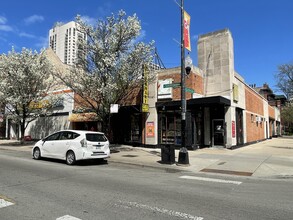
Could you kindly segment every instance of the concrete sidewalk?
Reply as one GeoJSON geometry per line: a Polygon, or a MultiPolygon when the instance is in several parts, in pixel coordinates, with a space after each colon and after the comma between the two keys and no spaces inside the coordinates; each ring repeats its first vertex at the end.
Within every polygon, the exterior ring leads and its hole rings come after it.
{"type": "MultiPolygon", "coordinates": [[[[182,171],[194,173],[208,173],[229,175],[248,176],[267,178],[293,178],[293,138],[288,138],[282,137],[268,140],[233,150],[214,148],[206,148],[193,151],[188,151],[190,166],[179,166],[175,164],[161,164],[161,148],[151,148],[133,147],[125,145],[115,145],[111,147],[111,156],[108,160],[109,163],[113,162],[139,166],[144,167],[148,167],[167,170],[171,172],[180,172],[182,171]]],[[[23,151],[30,151],[34,143],[30,143],[21,146],[14,142],[6,140],[0,140],[0,149],[23,151]]],[[[178,161],[179,150],[175,150],[175,161],[178,161]]]]}
{"type": "MultiPolygon", "coordinates": [[[[114,148],[113,152],[109,161],[116,162],[139,165],[140,166],[155,167],[165,169],[183,171],[187,171],[195,173],[208,173],[243,176],[250,176],[266,178],[293,178],[293,139],[285,138],[276,138],[233,150],[214,148],[206,148],[193,151],[188,151],[190,166],[179,166],[175,164],[169,165],[161,163],[161,149],[153,149],[136,147],[136,148],[124,146],[114,148]]],[[[175,160],[178,161],[179,150],[175,150],[175,160]]]]}

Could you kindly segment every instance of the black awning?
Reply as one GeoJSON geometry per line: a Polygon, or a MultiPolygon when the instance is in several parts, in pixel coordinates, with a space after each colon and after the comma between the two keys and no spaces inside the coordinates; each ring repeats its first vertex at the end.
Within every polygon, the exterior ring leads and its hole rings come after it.
{"type": "MultiPolygon", "coordinates": [[[[186,104],[188,105],[186,106],[203,105],[214,105],[214,104],[227,106],[231,106],[231,101],[228,99],[224,97],[220,96],[214,96],[210,97],[206,97],[191,99],[187,100],[186,104]]],[[[181,106],[181,100],[176,101],[172,101],[168,100],[169,101],[160,101],[156,103],[156,107],[172,107],[181,106]]]]}

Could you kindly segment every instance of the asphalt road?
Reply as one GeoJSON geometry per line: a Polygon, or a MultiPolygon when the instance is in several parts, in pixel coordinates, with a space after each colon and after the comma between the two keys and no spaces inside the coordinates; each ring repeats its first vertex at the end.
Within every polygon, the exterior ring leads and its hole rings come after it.
{"type": "Polygon", "coordinates": [[[139,220],[152,219],[237,219],[292,219],[293,213],[293,204],[292,179],[269,180],[246,177],[239,177],[215,175],[216,176],[207,175],[195,176],[194,174],[178,172],[172,173],[160,170],[131,166],[127,166],[116,163],[83,162],[75,166],[68,166],[63,162],[52,160],[46,160],[36,161],[32,159],[28,152],[19,152],[4,150],[0,150],[0,220],[32,220],[36,219],[53,220],[90,220],[105,219],[109,220],[116,219],[139,220]]]}

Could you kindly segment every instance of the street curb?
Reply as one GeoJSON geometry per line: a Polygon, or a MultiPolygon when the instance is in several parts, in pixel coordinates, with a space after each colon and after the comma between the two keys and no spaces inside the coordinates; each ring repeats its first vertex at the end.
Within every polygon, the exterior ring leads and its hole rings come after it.
{"type": "Polygon", "coordinates": [[[171,167],[170,168],[168,167],[163,167],[157,166],[146,164],[133,163],[129,162],[113,160],[109,159],[111,160],[108,159],[108,162],[120,164],[122,164],[134,166],[145,168],[147,168],[163,170],[170,173],[188,172],[192,173],[191,171],[187,170],[180,169],[171,167]]]}

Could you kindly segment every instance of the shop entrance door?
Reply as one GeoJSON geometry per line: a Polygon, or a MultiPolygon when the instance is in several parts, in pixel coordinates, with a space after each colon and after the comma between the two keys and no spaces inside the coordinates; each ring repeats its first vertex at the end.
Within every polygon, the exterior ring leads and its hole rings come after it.
{"type": "Polygon", "coordinates": [[[236,111],[236,129],[237,133],[236,134],[237,142],[237,146],[242,145],[244,144],[243,131],[243,115],[242,110],[237,108],[236,111]]]}
{"type": "Polygon", "coordinates": [[[224,119],[213,119],[212,122],[212,146],[225,146],[225,134],[224,119]]]}
{"type": "Polygon", "coordinates": [[[197,113],[199,114],[193,115],[192,120],[192,148],[197,149],[203,146],[203,142],[202,127],[202,120],[201,113],[197,113]]]}

